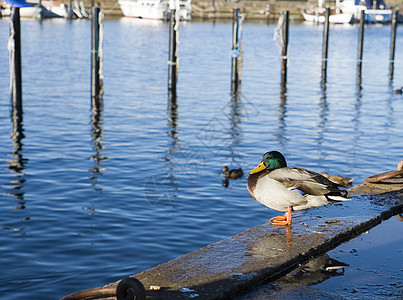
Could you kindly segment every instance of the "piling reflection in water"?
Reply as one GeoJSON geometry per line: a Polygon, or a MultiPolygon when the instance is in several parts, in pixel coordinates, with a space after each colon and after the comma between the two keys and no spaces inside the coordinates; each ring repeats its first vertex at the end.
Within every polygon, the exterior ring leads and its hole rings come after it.
{"type": "MultiPolygon", "coordinates": [[[[327,150],[322,147],[326,144],[326,137],[329,130],[328,120],[329,112],[329,104],[327,99],[326,86],[327,85],[323,86],[322,85],[322,89],[319,100],[319,121],[317,126],[316,126],[318,130],[317,137],[315,140],[315,144],[319,146],[318,148],[319,156],[321,160],[326,160],[327,150]]],[[[325,166],[327,168],[331,166],[325,166]]]]}
{"type": "Polygon", "coordinates": [[[389,64],[389,85],[392,85],[393,81],[394,67],[394,63],[392,60],[389,64]]]}
{"type": "Polygon", "coordinates": [[[104,135],[103,124],[103,119],[102,115],[103,109],[103,101],[102,97],[92,97],[91,118],[91,134],[94,154],[90,158],[94,163],[93,167],[89,170],[90,174],[90,179],[93,180],[93,186],[94,190],[101,192],[103,190],[96,187],[99,175],[103,175],[104,168],[101,167],[101,162],[104,160],[109,159],[101,154],[104,147],[102,143],[102,139],[104,135]]]}
{"type": "Polygon", "coordinates": [[[191,168],[193,166],[181,163],[182,156],[181,147],[179,143],[177,123],[178,121],[176,89],[168,90],[168,100],[167,111],[168,129],[167,134],[171,140],[164,159],[167,163],[166,172],[161,173],[150,176],[146,181],[144,189],[145,189],[145,197],[149,204],[155,207],[159,206],[170,207],[174,206],[178,197],[179,189],[176,179],[177,174],[188,172],[187,168],[191,168]]]}
{"type": "MultiPolygon", "coordinates": [[[[26,163],[29,161],[23,157],[22,153],[23,147],[24,131],[22,121],[23,118],[22,107],[13,105],[12,109],[11,118],[12,124],[11,139],[13,146],[13,150],[11,154],[11,159],[6,160],[9,164],[8,169],[12,171],[14,178],[9,185],[3,187],[9,190],[4,194],[7,196],[14,197],[17,205],[13,208],[17,210],[25,209],[24,189],[26,181],[24,170],[26,163]]],[[[17,231],[21,231],[25,228],[21,227],[0,227],[3,229],[17,231]]],[[[25,221],[29,220],[29,218],[22,218],[19,220],[25,221]]]]}
{"type": "MultiPolygon", "coordinates": [[[[13,150],[11,154],[11,159],[7,160],[9,170],[13,171],[14,178],[7,187],[10,190],[4,194],[7,196],[14,197],[17,205],[13,208],[17,210],[25,209],[24,188],[26,180],[24,171],[27,160],[23,158],[22,152],[24,135],[23,122],[22,93],[21,59],[20,10],[16,7],[11,7],[12,13],[10,20],[10,37],[9,41],[10,61],[10,92],[12,109],[11,114],[12,129],[11,134],[11,138],[13,146],[13,150]]],[[[19,231],[24,229],[19,227],[9,228],[1,227],[4,229],[19,231]]],[[[29,218],[22,218],[21,221],[29,220],[29,218]]]]}
{"type": "MultiPolygon", "coordinates": [[[[328,105],[326,90],[322,90],[322,91],[319,103],[319,123],[318,125],[319,133],[317,141],[317,144],[321,146],[324,142],[325,138],[325,135],[327,131],[327,124],[329,112],[329,103],[328,105]]],[[[326,155],[327,154],[322,155],[325,157],[326,155]]]]}
{"type": "MultiPolygon", "coordinates": [[[[240,90],[240,85],[236,86],[236,90],[231,93],[230,110],[228,117],[230,124],[229,132],[230,136],[229,151],[231,160],[231,164],[236,164],[236,160],[238,156],[236,149],[242,142],[241,140],[242,134],[241,122],[242,112],[242,108],[245,106],[242,102],[242,95],[240,90]]],[[[222,182],[222,186],[227,187],[229,186],[229,178],[225,178],[222,182]]]]}
{"type": "Polygon", "coordinates": [[[176,135],[177,135],[178,132],[177,127],[178,115],[177,110],[178,106],[177,103],[176,92],[173,91],[168,93],[168,122],[170,129],[168,132],[169,137],[172,138],[172,143],[170,148],[169,153],[174,153],[177,146],[178,139],[176,135]]]}
{"type": "Polygon", "coordinates": [[[238,90],[237,92],[232,94],[231,97],[231,109],[229,117],[230,123],[230,135],[232,139],[232,145],[236,145],[240,143],[239,139],[241,135],[241,109],[242,105],[241,92],[238,90]]]}
{"type": "MultiPolygon", "coordinates": [[[[177,109],[178,109],[176,93],[176,89],[174,89],[168,93],[168,120],[169,126],[171,130],[168,131],[168,134],[171,139],[171,144],[168,153],[174,155],[179,147],[178,142],[179,144],[179,138],[177,137],[178,131],[177,125],[178,119],[178,114],[177,109]]],[[[170,204],[172,206],[176,200],[178,196],[179,191],[179,187],[175,179],[175,165],[173,160],[168,162],[169,167],[168,168],[168,178],[167,176],[169,186],[168,193],[167,193],[170,204]]]]}
{"type": "Polygon", "coordinates": [[[94,183],[92,185],[95,191],[102,192],[102,189],[97,188],[97,182],[99,175],[103,175],[103,168],[100,166],[102,161],[108,158],[102,155],[102,151],[104,148],[102,144],[102,139],[104,135],[102,114],[103,110],[103,29],[103,14],[98,4],[92,7],[91,34],[91,100],[91,132],[94,154],[90,157],[94,162],[93,167],[89,170],[90,174],[90,178],[94,183]]]}

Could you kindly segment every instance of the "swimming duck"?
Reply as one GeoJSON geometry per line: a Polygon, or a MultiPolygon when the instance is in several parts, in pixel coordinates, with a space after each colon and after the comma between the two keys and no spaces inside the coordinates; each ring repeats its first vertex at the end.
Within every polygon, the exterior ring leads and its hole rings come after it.
{"type": "Polygon", "coordinates": [[[237,179],[242,177],[243,176],[243,172],[242,168],[230,170],[229,169],[227,166],[224,166],[222,172],[225,176],[226,179],[237,179]]]}
{"type": "Polygon", "coordinates": [[[339,175],[335,175],[329,176],[329,174],[325,172],[321,173],[321,175],[325,177],[331,181],[339,185],[343,186],[347,186],[351,185],[354,179],[352,178],[339,175]]]}
{"type": "Polygon", "coordinates": [[[281,226],[287,226],[291,225],[292,221],[291,215],[293,210],[296,211],[326,205],[335,202],[350,200],[347,196],[347,191],[339,189],[338,185],[334,183],[317,173],[302,168],[288,167],[284,157],[279,151],[272,151],[264,154],[262,160],[258,166],[250,172],[247,182],[247,187],[251,196],[258,201],[266,206],[275,210],[287,212],[282,216],[271,218],[272,225],[281,226]]]}
{"type": "Polygon", "coordinates": [[[394,94],[402,94],[403,92],[403,86],[402,88],[394,90],[394,94]]]}

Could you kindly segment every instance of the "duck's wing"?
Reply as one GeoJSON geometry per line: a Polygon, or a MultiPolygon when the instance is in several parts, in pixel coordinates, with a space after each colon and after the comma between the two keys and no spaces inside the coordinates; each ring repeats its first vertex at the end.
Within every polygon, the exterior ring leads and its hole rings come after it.
{"type": "Polygon", "coordinates": [[[289,189],[297,189],[303,192],[303,193],[318,196],[325,195],[329,193],[339,193],[341,192],[336,184],[332,182],[323,176],[315,172],[300,168],[295,168],[285,167],[287,168],[282,168],[271,171],[268,175],[270,178],[274,179],[279,182],[284,186],[289,189]]]}

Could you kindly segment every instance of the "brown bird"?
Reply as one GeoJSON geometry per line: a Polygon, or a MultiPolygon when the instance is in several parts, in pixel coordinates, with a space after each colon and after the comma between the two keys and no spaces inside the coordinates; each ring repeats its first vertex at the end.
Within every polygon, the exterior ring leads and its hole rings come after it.
{"type": "Polygon", "coordinates": [[[324,172],[320,174],[325,177],[331,181],[339,185],[343,186],[347,186],[351,185],[354,179],[352,178],[346,177],[339,175],[335,175],[329,176],[329,174],[325,172],[324,172]]]}
{"type": "Polygon", "coordinates": [[[222,174],[224,174],[226,179],[237,179],[242,177],[243,176],[243,172],[242,168],[230,170],[229,169],[227,166],[224,166],[222,172],[222,174]]]}
{"type": "Polygon", "coordinates": [[[403,92],[403,86],[402,88],[394,90],[394,94],[402,94],[403,92]]]}

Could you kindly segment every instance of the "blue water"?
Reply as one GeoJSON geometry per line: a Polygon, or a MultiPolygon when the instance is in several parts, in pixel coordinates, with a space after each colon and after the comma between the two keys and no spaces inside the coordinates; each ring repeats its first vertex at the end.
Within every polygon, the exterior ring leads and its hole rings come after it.
{"type": "MultiPolygon", "coordinates": [[[[138,20],[106,20],[104,26],[104,94],[102,106],[91,106],[90,87],[90,23],[86,21],[45,20],[22,20],[23,120],[21,125],[11,119],[7,43],[9,35],[9,22],[4,19],[0,21],[0,145],[0,233],[0,299],[56,299],[73,292],[102,285],[139,272],[262,223],[277,213],[254,201],[246,190],[246,177],[230,183],[228,189],[222,186],[221,168],[225,165],[250,170],[258,164],[263,153],[269,150],[278,150],[284,153],[290,165],[354,177],[356,185],[369,175],[394,169],[402,158],[403,140],[403,97],[392,92],[403,85],[402,63],[403,33],[398,29],[394,78],[392,82],[388,79],[390,26],[366,27],[361,89],[357,90],[356,71],[357,28],[353,26],[331,26],[326,90],[321,90],[322,27],[292,24],[290,34],[287,90],[281,93],[279,48],[273,41],[274,25],[244,23],[242,39],[243,59],[240,102],[232,102],[230,75],[231,23],[190,23],[181,25],[179,36],[179,70],[176,102],[170,101],[167,91],[168,25],[160,22],[142,22],[138,20]]],[[[304,211],[297,215],[303,219],[304,211]]]]}

